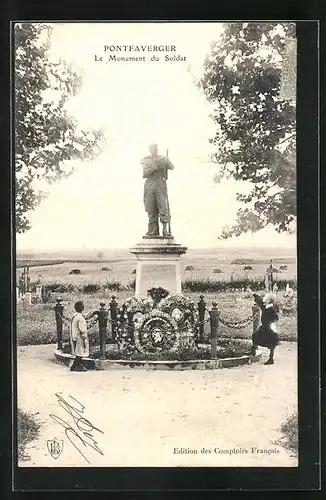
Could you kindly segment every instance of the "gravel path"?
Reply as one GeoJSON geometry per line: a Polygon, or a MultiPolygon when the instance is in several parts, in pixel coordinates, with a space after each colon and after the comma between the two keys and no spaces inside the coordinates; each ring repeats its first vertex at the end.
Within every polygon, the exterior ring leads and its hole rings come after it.
{"type": "Polygon", "coordinates": [[[41,424],[39,439],[29,444],[26,450],[31,459],[18,464],[25,467],[36,466],[52,467],[57,466],[257,466],[293,467],[297,465],[297,459],[276,443],[281,437],[279,429],[284,418],[292,412],[297,402],[297,344],[284,342],[277,348],[275,366],[264,366],[267,350],[260,362],[248,366],[212,371],[152,371],[116,370],[81,373],[70,372],[68,368],[54,363],[53,353],[55,346],[31,346],[18,348],[18,406],[33,413],[41,424]],[[60,393],[68,403],[70,394],[85,406],[84,417],[105,434],[93,430],[92,434],[103,454],[74,441],[88,460],[82,456],[65,435],[64,427],[49,416],[52,414],[63,419],[75,429],[73,419],[59,404],[55,393],[60,393]],[[64,441],[62,453],[57,459],[52,458],[47,448],[47,441],[56,438],[64,441]]]}

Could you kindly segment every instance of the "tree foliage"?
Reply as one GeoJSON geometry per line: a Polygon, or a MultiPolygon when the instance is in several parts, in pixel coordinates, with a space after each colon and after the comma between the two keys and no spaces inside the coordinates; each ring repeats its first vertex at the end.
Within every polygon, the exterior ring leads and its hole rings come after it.
{"type": "Polygon", "coordinates": [[[236,223],[232,228],[226,227],[220,238],[236,236],[248,231],[254,232],[272,224],[278,232],[289,231],[296,217],[296,142],[295,123],[296,119],[295,104],[293,100],[281,99],[279,93],[286,40],[295,38],[295,25],[291,23],[234,23],[226,24],[220,39],[212,48],[211,54],[206,58],[203,76],[198,84],[214,109],[212,117],[216,125],[216,135],[209,141],[217,148],[211,160],[218,164],[220,169],[214,181],[218,182],[223,176],[246,182],[251,187],[248,193],[238,193],[237,198],[244,206],[238,211],[236,223]]]}
{"type": "Polygon", "coordinates": [[[63,61],[53,62],[48,57],[52,29],[51,26],[39,23],[16,23],[14,34],[15,58],[14,69],[15,87],[14,114],[15,136],[14,140],[16,177],[15,189],[16,193],[16,232],[22,233],[31,228],[27,213],[35,208],[40,202],[43,195],[35,186],[35,180],[42,180],[50,183],[71,174],[73,169],[68,160],[78,160],[91,159],[100,152],[104,137],[100,130],[82,131],[73,117],[69,115],[65,106],[69,98],[77,94],[82,84],[81,76],[63,61]]]}

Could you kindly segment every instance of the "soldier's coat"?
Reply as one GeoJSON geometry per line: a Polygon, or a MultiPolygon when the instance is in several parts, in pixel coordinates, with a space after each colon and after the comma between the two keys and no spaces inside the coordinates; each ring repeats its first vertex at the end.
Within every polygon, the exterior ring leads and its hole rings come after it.
{"type": "Polygon", "coordinates": [[[168,207],[167,190],[166,180],[167,176],[167,170],[171,170],[175,167],[169,159],[161,155],[150,155],[145,157],[140,161],[143,166],[143,178],[146,178],[144,189],[144,201],[145,209],[148,214],[150,224],[157,224],[160,217],[161,224],[168,223],[170,219],[170,215],[168,207]]]}

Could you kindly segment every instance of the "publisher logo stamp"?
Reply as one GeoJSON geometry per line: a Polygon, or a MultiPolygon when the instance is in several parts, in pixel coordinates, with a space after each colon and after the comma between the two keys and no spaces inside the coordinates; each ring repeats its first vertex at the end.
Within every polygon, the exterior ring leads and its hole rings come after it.
{"type": "Polygon", "coordinates": [[[47,447],[49,452],[54,459],[56,459],[59,457],[63,450],[63,440],[59,440],[56,438],[52,439],[54,440],[48,440],[47,443],[47,447]]]}

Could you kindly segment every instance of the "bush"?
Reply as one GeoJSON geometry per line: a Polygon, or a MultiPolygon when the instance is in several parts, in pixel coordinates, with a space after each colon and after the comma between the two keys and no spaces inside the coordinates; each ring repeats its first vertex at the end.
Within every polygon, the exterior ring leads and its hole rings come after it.
{"type": "Polygon", "coordinates": [[[185,269],[186,271],[190,271],[194,270],[194,267],[192,265],[188,265],[188,267],[187,265],[185,269]]]}
{"type": "Polygon", "coordinates": [[[230,263],[233,264],[246,265],[253,264],[253,259],[237,258],[230,263]]]}
{"type": "Polygon", "coordinates": [[[240,289],[245,288],[249,286],[256,290],[264,290],[264,284],[263,279],[255,278],[250,278],[245,277],[241,278],[229,280],[218,280],[207,278],[186,279],[183,284],[183,289],[190,292],[204,292],[208,293],[213,292],[220,292],[233,291],[236,289],[240,289]]]}
{"type": "Polygon", "coordinates": [[[36,291],[37,282],[35,282],[31,281],[29,285],[29,288],[30,292],[35,293],[36,291]]]}
{"type": "Polygon", "coordinates": [[[130,279],[125,288],[129,291],[134,291],[136,287],[136,280],[134,279],[131,280],[130,279]]]}
{"type": "Polygon", "coordinates": [[[36,422],[33,415],[18,408],[17,415],[17,433],[18,455],[18,460],[28,460],[29,458],[25,451],[26,445],[30,442],[37,438],[39,434],[40,424],[36,422]]]}
{"type": "Polygon", "coordinates": [[[79,275],[81,274],[81,270],[79,269],[73,269],[68,273],[71,275],[79,275]]]}
{"type": "Polygon", "coordinates": [[[102,267],[102,269],[100,270],[104,271],[108,271],[108,272],[113,270],[109,267],[102,267]]]}
{"type": "Polygon", "coordinates": [[[154,302],[154,306],[158,304],[161,300],[165,298],[169,295],[169,291],[161,287],[153,287],[147,291],[147,294],[152,298],[154,302]]]}
{"type": "Polygon", "coordinates": [[[295,290],[297,289],[297,280],[294,278],[289,279],[287,278],[277,278],[277,283],[279,291],[280,290],[285,290],[288,282],[289,286],[295,290]]]}
{"type": "Polygon", "coordinates": [[[45,295],[49,293],[47,292],[58,293],[68,293],[76,291],[76,287],[72,284],[56,282],[52,282],[54,283],[47,284],[43,286],[43,294],[45,295]]]}
{"type": "Polygon", "coordinates": [[[287,270],[288,266],[286,265],[281,265],[280,268],[280,270],[287,270]]]}
{"type": "Polygon", "coordinates": [[[289,416],[281,426],[281,431],[283,434],[283,438],[286,440],[282,442],[283,446],[292,452],[296,457],[298,453],[298,418],[297,413],[293,413],[293,414],[289,416]]]}
{"type": "Polygon", "coordinates": [[[115,291],[118,292],[123,290],[124,288],[124,287],[121,282],[115,278],[114,278],[110,280],[105,281],[107,282],[103,285],[103,290],[115,291]]]}
{"type": "Polygon", "coordinates": [[[96,283],[91,283],[82,286],[78,288],[79,290],[80,291],[84,293],[93,293],[98,292],[102,289],[101,288],[100,284],[96,283]]]}
{"type": "Polygon", "coordinates": [[[252,270],[253,269],[252,266],[248,265],[244,267],[243,270],[252,270]]]}
{"type": "Polygon", "coordinates": [[[222,273],[223,271],[221,269],[217,268],[216,267],[213,271],[213,273],[222,273]]]}
{"type": "Polygon", "coordinates": [[[56,302],[54,297],[52,295],[50,290],[46,290],[44,286],[43,285],[42,292],[42,302],[45,303],[54,303],[56,302]]]}
{"type": "MultiPolygon", "coordinates": [[[[209,293],[233,291],[245,289],[249,286],[253,291],[265,291],[264,277],[248,277],[232,278],[229,280],[218,280],[210,278],[186,278],[182,284],[183,291],[194,292],[209,293]]],[[[296,289],[296,279],[278,279],[277,283],[280,290],[285,289],[287,282],[294,289],[296,289]]]]}
{"type": "Polygon", "coordinates": [[[132,274],[136,274],[136,270],[135,268],[132,272],[132,274]]]}

